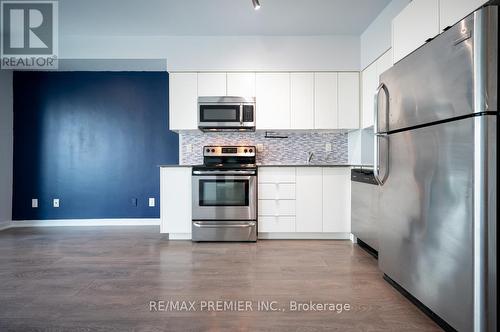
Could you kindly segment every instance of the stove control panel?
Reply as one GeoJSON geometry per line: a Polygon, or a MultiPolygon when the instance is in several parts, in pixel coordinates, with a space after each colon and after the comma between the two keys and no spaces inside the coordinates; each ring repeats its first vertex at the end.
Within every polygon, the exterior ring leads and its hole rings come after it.
{"type": "Polygon", "coordinates": [[[203,155],[207,157],[216,157],[214,156],[222,157],[226,156],[228,157],[232,156],[241,157],[254,157],[256,154],[256,150],[255,146],[205,146],[203,149],[203,155]]]}

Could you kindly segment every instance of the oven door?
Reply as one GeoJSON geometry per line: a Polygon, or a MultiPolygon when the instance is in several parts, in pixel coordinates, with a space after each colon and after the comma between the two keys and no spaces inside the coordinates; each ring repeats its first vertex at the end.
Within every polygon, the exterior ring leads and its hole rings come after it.
{"type": "Polygon", "coordinates": [[[256,201],[257,197],[256,184],[256,176],[249,171],[249,175],[232,173],[231,175],[223,174],[206,174],[211,172],[193,171],[192,192],[192,219],[208,221],[213,220],[229,220],[233,221],[244,220],[256,220],[256,201]]]}

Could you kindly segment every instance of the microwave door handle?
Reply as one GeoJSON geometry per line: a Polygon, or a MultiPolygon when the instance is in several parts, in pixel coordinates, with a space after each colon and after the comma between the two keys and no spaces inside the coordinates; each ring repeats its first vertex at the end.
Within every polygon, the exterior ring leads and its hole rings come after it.
{"type": "Polygon", "coordinates": [[[243,104],[240,104],[240,108],[239,115],[240,125],[243,125],[243,104]]]}

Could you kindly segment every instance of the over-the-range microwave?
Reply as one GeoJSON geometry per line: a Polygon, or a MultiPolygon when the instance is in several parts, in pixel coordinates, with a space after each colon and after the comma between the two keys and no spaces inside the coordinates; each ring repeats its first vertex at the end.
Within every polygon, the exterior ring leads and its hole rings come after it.
{"type": "Polygon", "coordinates": [[[256,106],[255,97],[238,97],[225,96],[221,97],[198,97],[198,128],[203,131],[255,131],[255,112],[256,106]]]}

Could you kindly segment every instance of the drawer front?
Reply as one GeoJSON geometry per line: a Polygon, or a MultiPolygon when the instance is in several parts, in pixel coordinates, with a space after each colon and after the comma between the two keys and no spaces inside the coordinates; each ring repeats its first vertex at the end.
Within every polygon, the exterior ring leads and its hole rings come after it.
{"type": "Polygon", "coordinates": [[[283,216],[277,217],[267,216],[259,217],[258,224],[258,232],[295,232],[295,217],[283,216]]]}
{"type": "Polygon", "coordinates": [[[259,185],[259,199],[276,199],[295,200],[295,183],[263,183],[259,185]]]}
{"type": "Polygon", "coordinates": [[[259,211],[259,215],[264,216],[295,216],[295,200],[259,200],[259,204],[258,209],[259,211]]]}
{"type": "Polygon", "coordinates": [[[276,168],[271,167],[267,168],[268,167],[259,169],[259,173],[258,178],[259,183],[295,183],[295,168],[281,167],[274,167],[276,168]]]}

